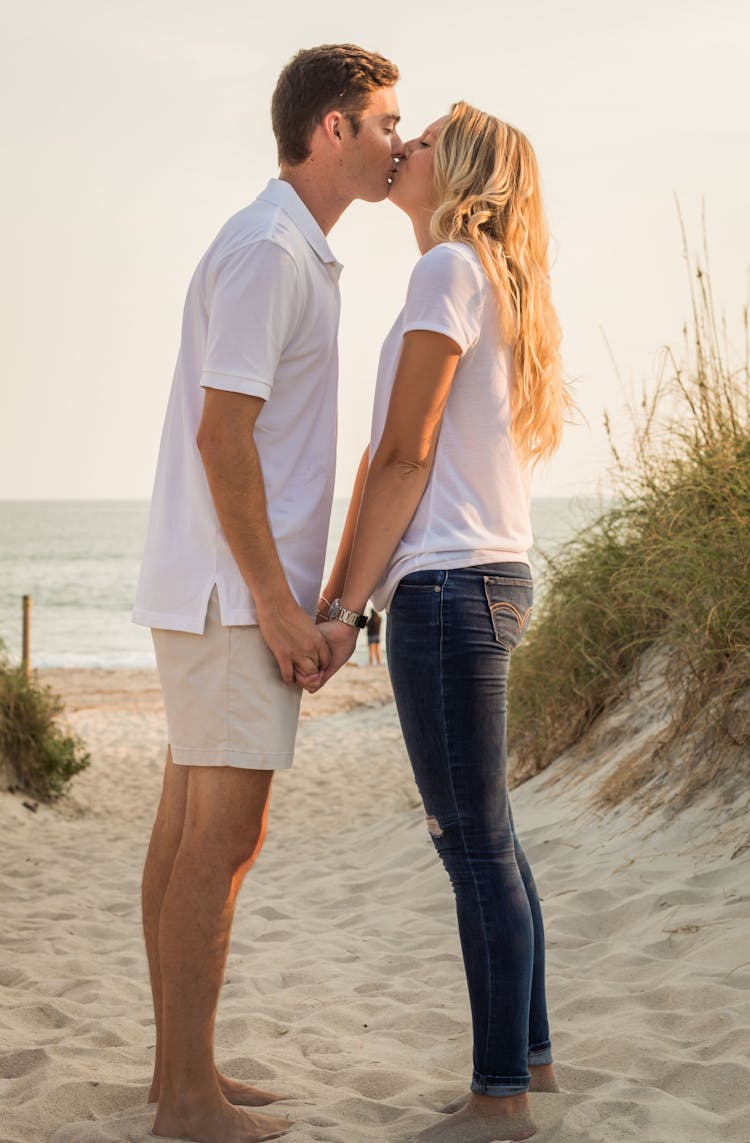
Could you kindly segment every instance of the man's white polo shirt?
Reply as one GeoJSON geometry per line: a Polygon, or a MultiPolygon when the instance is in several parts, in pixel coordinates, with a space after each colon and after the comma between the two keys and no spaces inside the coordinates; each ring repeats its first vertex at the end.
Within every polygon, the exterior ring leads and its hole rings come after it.
{"type": "Polygon", "coordinates": [[[336,438],[340,264],[335,261],[323,233],[290,184],[273,178],[258,199],[227,222],[200,262],[188,289],[183,319],[181,345],[163,431],[133,620],[141,625],[202,634],[211,590],[217,586],[223,626],[257,623],[253,601],[231,553],[218,520],[196,441],[205,387],[258,396],[266,402],[256,422],[255,439],[262,467],[272,533],[292,592],[304,609],[313,614],[322,578],[334,482],[336,438]]]}

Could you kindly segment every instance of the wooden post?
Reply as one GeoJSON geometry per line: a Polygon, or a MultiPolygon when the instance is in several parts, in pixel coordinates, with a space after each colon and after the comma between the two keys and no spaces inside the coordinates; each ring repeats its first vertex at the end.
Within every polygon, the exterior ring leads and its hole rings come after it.
{"type": "Polygon", "coordinates": [[[22,667],[28,679],[31,667],[30,662],[30,637],[31,615],[31,595],[24,595],[22,598],[22,667]]]}

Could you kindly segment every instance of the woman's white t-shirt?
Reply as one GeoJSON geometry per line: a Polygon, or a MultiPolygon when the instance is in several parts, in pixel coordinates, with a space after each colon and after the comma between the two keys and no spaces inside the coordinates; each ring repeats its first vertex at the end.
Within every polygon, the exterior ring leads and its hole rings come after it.
{"type": "Polygon", "coordinates": [[[413,517],[372,597],[377,610],[387,610],[399,581],[410,572],[428,568],[445,569],[507,561],[529,563],[527,553],[531,545],[529,469],[520,462],[510,436],[512,368],[512,350],[503,339],[496,295],[472,246],[449,241],[435,246],[420,259],[411,276],[405,305],[383,345],[379,363],[372,425],[371,458],[381,439],[405,333],[414,330],[432,330],[449,336],[462,351],[444,413],[433,466],[424,494],[413,517]]]}

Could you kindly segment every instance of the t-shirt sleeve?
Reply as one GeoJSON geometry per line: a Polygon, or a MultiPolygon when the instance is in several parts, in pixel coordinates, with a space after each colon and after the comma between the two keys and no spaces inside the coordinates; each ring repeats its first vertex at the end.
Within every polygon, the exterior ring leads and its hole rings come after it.
{"type": "Polygon", "coordinates": [[[299,271],[290,254],[276,243],[264,240],[246,246],[224,258],[217,267],[210,287],[207,343],[201,378],[203,387],[247,394],[267,399],[270,395],[281,354],[300,318],[302,303],[302,286],[299,271]]]}
{"type": "Polygon", "coordinates": [[[479,337],[484,293],[479,271],[462,251],[441,243],[422,257],[415,267],[409,284],[405,306],[403,332],[414,330],[430,330],[444,334],[456,342],[463,354],[479,337]]]}

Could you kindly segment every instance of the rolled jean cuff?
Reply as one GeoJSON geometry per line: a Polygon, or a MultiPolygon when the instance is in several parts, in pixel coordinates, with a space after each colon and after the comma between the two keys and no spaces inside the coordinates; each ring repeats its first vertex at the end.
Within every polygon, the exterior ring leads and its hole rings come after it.
{"type": "Polygon", "coordinates": [[[528,1065],[536,1066],[553,1064],[553,1058],[551,1044],[549,1041],[545,1044],[536,1045],[529,1048],[528,1057],[528,1065]]]}
{"type": "Polygon", "coordinates": [[[503,1097],[522,1094],[528,1091],[531,1080],[531,1076],[522,1077],[482,1076],[474,1072],[471,1085],[471,1092],[492,1097],[503,1097]]]}

